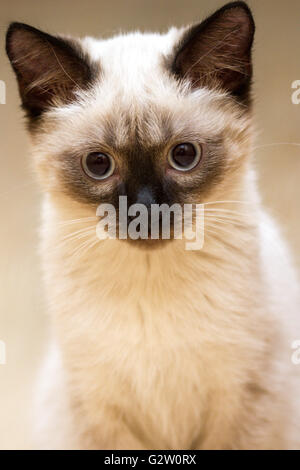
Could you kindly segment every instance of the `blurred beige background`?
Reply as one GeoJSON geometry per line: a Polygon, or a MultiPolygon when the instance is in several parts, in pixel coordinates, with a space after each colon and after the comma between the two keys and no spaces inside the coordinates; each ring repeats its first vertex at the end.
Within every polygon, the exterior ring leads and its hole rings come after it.
{"type": "MultiPolygon", "coordinates": [[[[163,31],[173,24],[178,26],[198,20],[226,2],[215,0],[45,0],[2,0],[0,26],[0,80],[5,80],[7,87],[7,103],[0,105],[0,209],[1,213],[0,274],[0,340],[6,341],[7,353],[7,365],[0,365],[0,449],[30,448],[30,420],[28,414],[32,392],[32,385],[42,356],[47,334],[47,326],[37,252],[37,233],[40,197],[34,179],[30,173],[28,143],[24,129],[15,80],[4,52],[4,36],[9,22],[17,20],[54,33],[59,32],[82,36],[87,34],[105,37],[115,33],[134,29],[163,31]]],[[[259,134],[257,141],[256,162],[264,202],[279,221],[292,249],[296,263],[300,266],[300,232],[299,209],[300,186],[300,106],[291,103],[291,83],[300,78],[300,0],[253,0],[248,2],[252,8],[256,20],[257,28],[254,57],[255,71],[256,121],[259,134]],[[286,143],[299,143],[298,147],[286,143]]]]}

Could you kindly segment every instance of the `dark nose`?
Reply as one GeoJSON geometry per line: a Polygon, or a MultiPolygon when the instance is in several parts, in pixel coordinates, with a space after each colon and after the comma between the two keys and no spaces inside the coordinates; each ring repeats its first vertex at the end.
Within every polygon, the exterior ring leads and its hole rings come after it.
{"type": "Polygon", "coordinates": [[[148,187],[144,187],[138,191],[136,199],[136,203],[142,204],[146,206],[148,210],[151,210],[151,204],[155,204],[156,202],[155,197],[152,190],[148,187]]]}
{"type": "MultiPolygon", "coordinates": [[[[141,204],[145,206],[147,210],[148,214],[148,227],[150,231],[151,223],[151,206],[152,204],[156,204],[156,199],[153,192],[151,188],[147,187],[142,187],[137,193],[134,203],[141,204]]],[[[129,222],[135,218],[135,216],[128,216],[128,222],[129,222]]]]}

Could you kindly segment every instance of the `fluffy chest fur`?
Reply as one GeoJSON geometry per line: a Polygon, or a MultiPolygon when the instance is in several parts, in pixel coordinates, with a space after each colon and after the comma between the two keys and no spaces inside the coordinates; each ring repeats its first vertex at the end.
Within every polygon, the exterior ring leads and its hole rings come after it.
{"type": "Polygon", "coordinates": [[[267,307],[262,310],[263,297],[255,232],[249,238],[249,231],[238,230],[219,244],[208,237],[202,252],[186,252],[181,241],[168,245],[160,250],[145,252],[136,248],[128,249],[124,242],[111,240],[100,242],[92,249],[81,255],[76,253],[76,243],[61,244],[62,235],[56,215],[49,202],[44,209],[47,221],[44,236],[45,271],[55,329],[62,347],[62,357],[66,368],[73,403],[77,411],[80,426],[95,429],[94,444],[118,442],[118,433],[123,426],[132,434],[135,443],[154,448],[193,448],[197,446],[210,447],[215,442],[225,446],[237,422],[251,412],[252,390],[261,379],[260,363],[263,364],[265,377],[272,373],[268,358],[272,346],[265,340],[270,334],[270,319],[267,307]],[[239,249],[243,236],[247,245],[247,253],[239,249]],[[101,425],[103,421],[107,424],[104,432],[101,425]],[[57,262],[64,258],[63,264],[57,262]]]}

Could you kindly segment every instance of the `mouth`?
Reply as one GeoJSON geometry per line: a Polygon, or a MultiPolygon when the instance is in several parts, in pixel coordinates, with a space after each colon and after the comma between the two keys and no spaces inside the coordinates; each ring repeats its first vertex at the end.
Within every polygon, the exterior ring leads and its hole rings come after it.
{"type": "Polygon", "coordinates": [[[129,238],[125,240],[121,240],[130,244],[128,245],[137,249],[146,250],[153,251],[151,250],[163,249],[173,241],[173,239],[163,239],[161,238],[157,239],[153,239],[149,237],[149,238],[145,239],[141,239],[141,238],[134,240],[129,238]]]}

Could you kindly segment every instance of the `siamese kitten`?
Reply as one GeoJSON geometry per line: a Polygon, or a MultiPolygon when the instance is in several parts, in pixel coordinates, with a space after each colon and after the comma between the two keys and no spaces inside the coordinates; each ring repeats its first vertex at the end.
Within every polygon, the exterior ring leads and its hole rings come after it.
{"type": "Polygon", "coordinates": [[[254,24],[250,10],[243,1],[226,5],[201,23],[180,29],[172,28],[165,34],[131,33],[104,40],[86,38],[81,40],[47,34],[24,24],[12,23],[7,34],[7,52],[16,75],[31,137],[34,162],[44,193],[42,216],[42,257],[47,296],[53,328],[53,338],[38,390],[38,447],[63,449],[300,449],[299,371],[291,361],[291,341],[300,338],[298,285],[288,252],[273,222],[262,209],[257,191],[252,161],[251,58],[254,24]],[[149,212],[152,204],[204,204],[205,240],[201,250],[186,250],[184,239],[164,240],[160,232],[159,239],[99,239],[96,233],[98,204],[109,203],[118,208],[119,196],[127,196],[128,204],[143,203],[149,212]]]}

